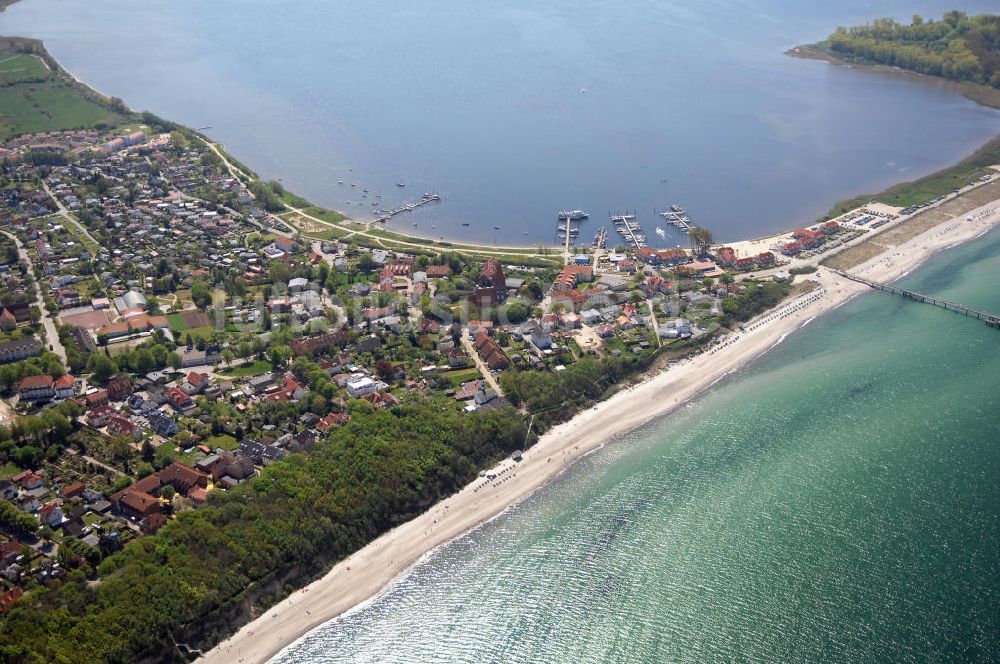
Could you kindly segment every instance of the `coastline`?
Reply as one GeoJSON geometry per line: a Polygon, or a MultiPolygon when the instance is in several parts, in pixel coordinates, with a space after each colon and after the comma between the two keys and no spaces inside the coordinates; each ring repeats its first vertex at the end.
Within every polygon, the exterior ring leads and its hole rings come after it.
{"type": "Polygon", "coordinates": [[[815,44],[806,44],[793,47],[785,51],[786,55],[801,59],[814,60],[848,68],[896,75],[921,83],[942,86],[976,103],[995,109],[1000,109],[1000,90],[977,84],[950,80],[888,65],[851,61],[839,57],[823,47],[823,41],[815,44]]]}
{"type": "MultiPolygon", "coordinates": [[[[548,432],[527,452],[520,464],[507,460],[497,468],[511,468],[492,481],[479,479],[412,520],[388,532],[334,566],[324,577],[296,591],[197,660],[206,664],[233,662],[266,662],[317,627],[373,601],[430,552],[479,527],[521,502],[580,458],[616,440],[625,433],[670,413],[718,382],[776,346],[791,333],[870,289],[821,266],[816,274],[821,287],[743,325],[746,331],[723,339],[702,354],[679,363],[633,387],[627,388],[548,432]]],[[[939,251],[975,239],[1000,224],[1000,199],[932,228],[854,268],[852,272],[878,281],[891,281],[904,276],[939,251]],[[991,214],[971,222],[964,219],[992,209],[991,214]]]]}
{"type": "MultiPolygon", "coordinates": [[[[479,527],[521,502],[580,458],[616,440],[621,434],[663,417],[771,349],[791,333],[868,289],[821,269],[819,273],[826,289],[823,296],[788,311],[786,317],[778,314],[795,305],[785,305],[762,318],[770,321],[733,341],[724,341],[726,352],[709,351],[644,381],[634,388],[624,388],[614,396],[547,433],[500,486],[476,490],[472,485],[433,506],[428,512],[384,535],[336,565],[322,578],[273,607],[201,658],[205,661],[236,661],[231,648],[238,647],[240,661],[266,661],[320,624],[364,606],[409,572],[413,565],[433,551],[479,527]],[[264,644],[240,645],[240,634],[264,644]],[[659,396],[663,390],[672,390],[672,401],[663,401],[659,396]],[[562,453],[558,460],[547,461],[539,455],[562,453]],[[407,527],[416,522],[423,523],[425,534],[420,535],[420,526],[407,527]]],[[[907,268],[899,274],[891,268],[883,278],[871,273],[865,276],[887,279],[902,277],[937,251],[984,234],[996,223],[996,219],[972,237],[950,236],[948,243],[924,247],[918,259],[912,260],[919,252],[916,244],[906,260],[907,268]]],[[[899,246],[872,260],[887,262],[887,267],[903,266],[899,246]]],[[[466,252],[432,242],[426,249],[466,252]]],[[[82,86],[103,95],[60,66],[61,70],[82,86]]],[[[423,238],[392,231],[406,240],[423,238]]],[[[937,226],[914,240],[939,230],[937,226]]],[[[864,269],[879,269],[878,264],[864,269]]]]}

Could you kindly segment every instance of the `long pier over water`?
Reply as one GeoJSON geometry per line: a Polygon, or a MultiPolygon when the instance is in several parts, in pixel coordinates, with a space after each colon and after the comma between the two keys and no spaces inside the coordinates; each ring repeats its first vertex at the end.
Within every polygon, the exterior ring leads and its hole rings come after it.
{"type": "Polygon", "coordinates": [[[903,289],[838,270],[833,271],[843,277],[868,286],[874,289],[883,291],[915,301],[932,305],[967,316],[971,316],[984,321],[990,327],[1000,329],[1000,316],[946,300],[916,292],[903,289]]]}

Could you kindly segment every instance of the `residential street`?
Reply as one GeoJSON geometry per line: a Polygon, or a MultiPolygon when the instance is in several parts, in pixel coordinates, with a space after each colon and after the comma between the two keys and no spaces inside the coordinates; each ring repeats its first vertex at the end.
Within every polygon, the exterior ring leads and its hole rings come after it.
{"type": "Polygon", "coordinates": [[[503,391],[495,377],[481,358],[469,337],[468,329],[464,328],[461,338],[462,346],[471,357],[487,383],[500,397],[504,396],[503,391]]]}
{"type": "Polygon", "coordinates": [[[65,364],[66,354],[65,349],[60,342],[54,319],[45,308],[43,294],[43,284],[38,283],[34,278],[34,267],[27,250],[17,237],[7,232],[2,232],[14,241],[18,249],[21,259],[25,261],[32,279],[35,283],[36,297],[35,304],[38,308],[42,316],[41,321],[45,329],[47,346],[51,346],[51,352],[56,353],[65,364]]]}
{"type": "Polygon", "coordinates": [[[81,231],[84,236],[86,237],[98,247],[102,246],[89,232],[84,226],[71,216],[69,212],[62,203],[51,191],[47,183],[43,181],[42,183],[45,190],[49,197],[54,201],[58,208],[58,214],[62,216],[68,223],[72,224],[81,231]]]}

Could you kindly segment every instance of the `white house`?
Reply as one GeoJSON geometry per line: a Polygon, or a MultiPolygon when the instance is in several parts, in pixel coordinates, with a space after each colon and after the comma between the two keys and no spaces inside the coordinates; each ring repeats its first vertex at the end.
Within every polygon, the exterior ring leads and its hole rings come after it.
{"type": "Polygon", "coordinates": [[[351,397],[356,398],[363,398],[375,392],[377,387],[375,382],[369,377],[363,376],[364,377],[355,378],[347,382],[346,388],[351,397]]]}

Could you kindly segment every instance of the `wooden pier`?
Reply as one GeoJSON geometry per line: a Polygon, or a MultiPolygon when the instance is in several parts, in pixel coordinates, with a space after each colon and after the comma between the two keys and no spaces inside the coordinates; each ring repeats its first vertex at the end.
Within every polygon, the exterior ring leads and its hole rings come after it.
{"type": "Polygon", "coordinates": [[[657,211],[656,213],[660,215],[668,225],[673,226],[683,233],[688,234],[692,227],[690,219],[682,209],[676,206],[672,206],[672,208],[665,211],[657,211]]]}
{"type": "Polygon", "coordinates": [[[879,282],[838,270],[833,271],[843,277],[868,286],[874,289],[879,290],[903,297],[914,301],[933,305],[950,311],[982,320],[990,327],[1000,329],[1000,316],[946,300],[907,290],[879,282]]]}
{"type": "Polygon", "coordinates": [[[441,196],[437,194],[425,193],[418,201],[404,204],[396,209],[390,210],[379,210],[373,222],[386,222],[400,214],[414,210],[424,205],[441,200],[441,196]]]}
{"type": "Polygon", "coordinates": [[[615,214],[611,215],[611,221],[617,233],[627,242],[631,242],[637,250],[646,246],[646,239],[638,222],[636,213],[627,213],[621,214],[615,214]]]}

